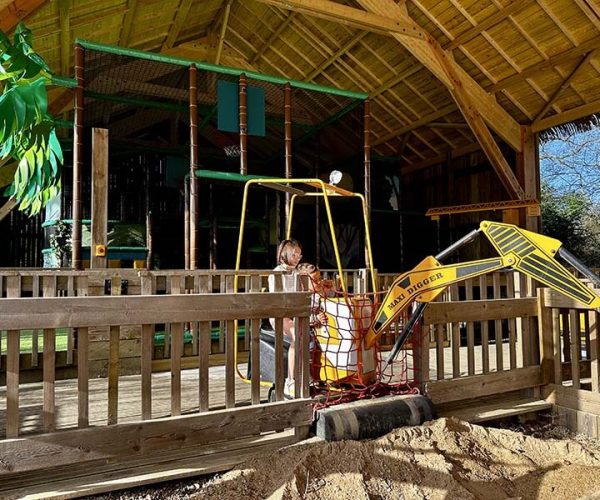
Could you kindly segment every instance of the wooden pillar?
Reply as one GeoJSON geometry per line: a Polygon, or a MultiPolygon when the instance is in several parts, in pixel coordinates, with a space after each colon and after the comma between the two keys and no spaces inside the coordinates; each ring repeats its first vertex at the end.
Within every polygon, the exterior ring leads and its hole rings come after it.
{"type": "MultiPolygon", "coordinates": [[[[286,82],[284,89],[284,132],[285,152],[284,156],[285,162],[285,178],[292,178],[292,119],[291,96],[291,85],[286,82]]],[[[285,197],[286,202],[285,205],[285,224],[287,229],[289,222],[289,217],[291,196],[290,193],[286,192],[285,197]]]]}
{"type": "Polygon", "coordinates": [[[191,178],[189,177],[184,180],[184,266],[186,270],[190,268],[190,188],[191,178]]]}
{"type": "Polygon", "coordinates": [[[152,169],[146,164],[146,175],[145,198],[146,220],[146,245],[147,249],[146,268],[148,270],[153,270],[153,262],[154,258],[153,253],[152,228],[152,169]]]}
{"type": "Polygon", "coordinates": [[[239,129],[240,151],[240,175],[247,175],[247,80],[245,74],[241,74],[239,78],[239,129]]]}
{"type": "Polygon", "coordinates": [[[189,194],[190,201],[189,218],[190,216],[189,229],[189,269],[197,269],[198,265],[198,183],[195,174],[198,164],[198,145],[197,141],[198,117],[197,88],[197,69],[195,65],[191,65],[189,71],[190,103],[189,101],[190,117],[190,172],[189,177],[190,181],[189,194]]]}
{"type": "MultiPolygon", "coordinates": [[[[537,136],[531,132],[531,126],[521,126],[521,134],[522,152],[517,154],[517,177],[523,188],[526,199],[540,199],[539,164],[537,150],[537,136]]],[[[541,219],[539,215],[534,215],[528,212],[529,208],[520,209],[520,224],[526,229],[539,232],[541,228],[541,219]]]]}
{"type": "Polygon", "coordinates": [[[84,49],[81,45],[76,44],[74,49],[75,61],[75,74],[76,86],[74,96],[74,126],[73,159],[72,200],[72,268],[78,270],[83,269],[81,258],[82,236],[81,220],[82,218],[82,198],[81,200],[82,186],[83,152],[83,122],[84,100],[84,49]]]}
{"type": "Polygon", "coordinates": [[[92,128],[92,176],[91,225],[90,268],[95,269],[107,268],[107,246],[108,240],[107,236],[108,208],[108,152],[109,142],[107,129],[92,128]]]}

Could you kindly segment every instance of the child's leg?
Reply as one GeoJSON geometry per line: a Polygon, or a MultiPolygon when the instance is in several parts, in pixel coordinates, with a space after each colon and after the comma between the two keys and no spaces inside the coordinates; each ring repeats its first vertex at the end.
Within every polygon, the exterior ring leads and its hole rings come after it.
{"type": "Polygon", "coordinates": [[[287,378],[291,379],[295,379],[295,339],[294,320],[290,318],[283,318],[283,330],[284,334],[288,339],[290,341],[290,345],[288,353],[288,373],[287,378]]]}

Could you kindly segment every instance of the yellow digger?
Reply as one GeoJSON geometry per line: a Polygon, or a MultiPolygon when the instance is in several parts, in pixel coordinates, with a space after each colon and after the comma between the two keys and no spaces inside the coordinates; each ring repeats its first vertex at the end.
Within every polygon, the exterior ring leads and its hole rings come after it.
{"type": "MultiPolygon", "coordinates": [[[[434,409],[429,399],[417,393],[399,395],[392,385],[383,382],[382,377],[387,368],[398,355],[422,315],[427,303],[431,302],[451,284],[498,270],[514,269],[561,293],[592,308],[600,308],[600,297],[556,260],[557,255],[599,287],[600,280],[561,245],[560,241],[509,224],[487,221],[436,256],[428,256],[413,269],[396,278],[382,301],[378,300],[375,276],[372,270],[372,257],[366,205],[363,196],[326,183],[319,179],[252,179],[245,184],[236,266],[239,271],[249,187],[259,185],[293,194],[286,238],[291,237],[294,201],[301,196],[318,196],[323,198],[340,280],[336,297],[320,297],[322,308],[327,317],[327,323],[315,329],[312,336],[311,394],[318,409],[316,427],[317,435],[329,440],[371,438],[403,425],[417,425],[434,417],[434,409]],[[348,294],[336,238],[329,197],[350,197],[360,200],[364,220],[366,261],[373,293],[348,294]],[[498,257],[445,265],[441,263],[460,248],[476,239],[483,234],[498,253],[498,257]],[[412,309],[385,360],[380,349],[379,339],[408,310],[412,309]],[[326,408],[331,401],[348,403],[326,408]]],[[[260,382],[272,384],[272,379],[260,382]]]]}

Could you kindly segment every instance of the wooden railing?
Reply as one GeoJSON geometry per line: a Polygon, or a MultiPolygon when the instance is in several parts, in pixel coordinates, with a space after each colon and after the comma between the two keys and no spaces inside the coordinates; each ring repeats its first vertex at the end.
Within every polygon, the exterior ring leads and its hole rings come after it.
{"type": "MultiPolygon", "coordinates": [[[[181,362],[184,323],[198,323],[199,339],[197,403],[194,411],[202,413],[209,410],[209,363],[210,321],[225,321],[225,343],[224,408],[234,408],[236,404],[236,363],[234,345],[234,320],[245,319],[250,325],[250,349],[253,360],[249,403],[261,404],[259,378],[260,369],[259,342],[260,319],[267,317],[296,317],[303,344],[298,344],[296,351],[298,358],[296,380],[300,381],[300,395],[308,395],[308,313],[310,306],[308,293],[246,294],[209,294],[131,297],[17,298],[0,300],[0,330],[7,330],[6,381],[5,398],[6,404],[5,430],[7,439],[17,437],[25,424],[20,417],[19,395],[20,385],[20,332],[24,330],[42,330],[44,336],[43,359],[43,397],[37,406],[41,411],[37,416],[43,424],[37,431],[52,431],[58,426],[55,398],[55,352],[54,335],[57,328],[71,328],[76,330],[76,354],[78,398],[76,406],[76,426],[81,429],[90,425],[90,391],[89,387],[90,329],[96,327],[107,327],[110,333],[108,347],[108,378],[106,392],[103,398],[106,402],[105,425],[120,424],[119,401],[120,330],[133,324],[141,328],[141,383],[138,399],[129,396],[128,410],[137,405],[140,409],[139,417],[144,420],[152,418],[152,351],[155,324],[171,324],[172,339],[170,357],[170,369],[171,375],[169,416],[179,416],[182,412],[181,387],[181,362]]],[[[283,400],[283,342],[280,328],[275,346],[275,374],[276,400],[283,400]]]]}

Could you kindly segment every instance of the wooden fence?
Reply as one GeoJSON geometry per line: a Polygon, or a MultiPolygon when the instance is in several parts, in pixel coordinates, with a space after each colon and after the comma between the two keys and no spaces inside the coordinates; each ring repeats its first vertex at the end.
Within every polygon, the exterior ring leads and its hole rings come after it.
{"type": "MultiPolygon", "coordinates": [[[[221,466],[237,462],[242,447],[265,445],[258,440],[262,435],[272,448],[305,436],[312,414],[308,393],[309,378],[308,355],[308,317],[310,298],[308,293],[281,293],[267,294],[250,292],[245,294],[222,294],[33,298],[7,298],[0,301],[0,330],[7,330],[6,386],[0,393],[0,401],[5,403],[0,424],[6,439],[0,442],[0,495],[9,496],[26,483],[28,488],[46,488],[45,483],[63,477],[111,471],[144,463],[155,467],[163,461],[185,458],[189,462],[203,452],[211,455],[203,465],[219,458],[221,466]],[[74,353],[77,367],[76,401],[61,401],[55,376],[55,331],[64,327],[75,329],[77,342],[74,353]],[[275,403],[264,405],[265,395],[260,386],[259,328],[263,317],[276,317],[275,364],[275,403]],[[23,384],[20,379],[20,335],[23,330],[43,331],[43,384],[23,384]],[[137,388],[120,375],[119,330],[134,325],[141,329],[141,377],[136,377],[137,388]],[[301,332],[296,341],[296,387],[299,400],[283,401],[284,349],[281,321],[285,317],[296,318],[297,331],[301,332]],[[100,385],[89,376],[90,328],[107,327],[110,333],[108,350],[109,364],[108,378],[100,385]],[[236,385],[236,372],[240,367],[235,355],[235,321],[244,319],[249,326],[249,346],[252,356],[250,384],[243,389],[236,385]],[[155,324],[171,324],[170,374],[167,379],[152,374],[152,351],[155,324]],[[225,322],[225,365],[222,377],[209,375],[210,322],[215,320],[225,322]],[[198,324],[199,353],[194,380],[182,378],[183,331],[186,323],[198,324]],[[35,403],[24,406],[20,403],[32,390],[38,398],[35,403]],[[265,433],[293,429],[279,439],[265,433]]],[[[198,473],[199,466],[180,475],[198,473]]],[[[61,392],[66,392],[66,385],[60,384],[61,392]]]]}

